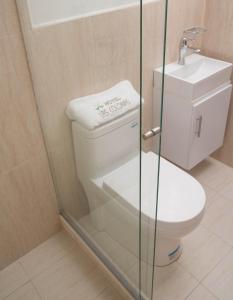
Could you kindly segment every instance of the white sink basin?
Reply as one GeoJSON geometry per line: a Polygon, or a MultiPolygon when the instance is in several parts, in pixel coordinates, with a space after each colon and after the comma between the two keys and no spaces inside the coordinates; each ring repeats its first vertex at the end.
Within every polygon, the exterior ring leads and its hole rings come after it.
{"type": "MultiPolygon", "coordinates": [[[[211,91],[226,83],[230,81],[230,78],[232,70],[232,64],[223,61],[217,60],[196,54],[194,54],[187,57],[185,66],[180,65],[176,62],[165,66],[165,90],[173,93],[187,97],[192,100],[199,98],[211,91]]],[[[155,87],[161,80],[162,68],[156,70],[155,75],[155,87]]]]}

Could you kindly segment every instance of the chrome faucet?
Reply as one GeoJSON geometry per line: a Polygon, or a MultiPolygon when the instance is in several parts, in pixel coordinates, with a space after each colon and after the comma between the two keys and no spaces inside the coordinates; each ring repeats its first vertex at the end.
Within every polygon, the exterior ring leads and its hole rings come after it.
{"type": "Polygon", "coordinates": [[[178,64],[183,65],[185,65],[185,60],[187,56],[192,54],[193,53],[200,53],[201,50],[200,49],[196,49],[192,47],[189,46],[189,42],[191,42],[195,40],[200,34],[205,32],[208,31],[204,28],[200,27],[193,27],[184,31],[180,42],[179,49],[179,55],[178,64]]]}
{"type": "Polygon", "coordinates": [[[184,37],[183,37],[180,42],[179,53],[179,57],[178,64],[183,65],[185,65],[185,59],[187,56],[192,54],[193,53],[200,53],[201,50],[200,49],[196,49],[189,46],[188,45],[188,39],[184,37]]]}

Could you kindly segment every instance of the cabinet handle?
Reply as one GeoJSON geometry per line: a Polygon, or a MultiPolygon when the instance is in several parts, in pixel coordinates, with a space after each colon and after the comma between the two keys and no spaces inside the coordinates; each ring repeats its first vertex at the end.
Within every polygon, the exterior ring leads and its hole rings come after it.
{"type": "Polygon", "coordinates": [[[197,128],[195,133],[199,139],[201,135],[202,126],[203,118],[201,115],[200,117],[196,119],[197,125],[196,129],[197,128]]]}

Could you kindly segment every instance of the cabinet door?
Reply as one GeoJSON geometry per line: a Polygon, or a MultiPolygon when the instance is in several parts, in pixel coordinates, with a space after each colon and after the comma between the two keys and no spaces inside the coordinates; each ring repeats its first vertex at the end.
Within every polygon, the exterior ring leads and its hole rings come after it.
{"type": "Polygon", "coordinates": [[[230,84],[225,87],[214,93],[199,101],[193,105],[192,122],[192,127],[189,156],[189,166],[190,170],[193,167],[223,145],[224,137],[229,106],[232,88],[230,84]]]}

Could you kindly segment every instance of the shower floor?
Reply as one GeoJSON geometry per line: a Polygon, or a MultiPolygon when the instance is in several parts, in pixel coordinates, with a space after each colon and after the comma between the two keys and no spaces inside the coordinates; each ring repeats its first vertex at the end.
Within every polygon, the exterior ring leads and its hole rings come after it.
{"type": "MultiPolygon", "coordinates": [[[[176,263],[164,268],[156,268],[154,287],[155,291],[154,300],[228,300],[232,300],[233,288],[233,169],[211,158],[198,165],[191,173],[195,177],[201,182],[207,193],[207,207],[205,217],[199,228],[183,240],[184,251],[181,257],[176,263]]],[[[37,300],[41,299],[56,300],[75,300],[79,299],[92,300],[117,300],[122,298],[89,258],[67,234],[62,231],[5,269],[0,272],[0,300],[37,300]]]]}

